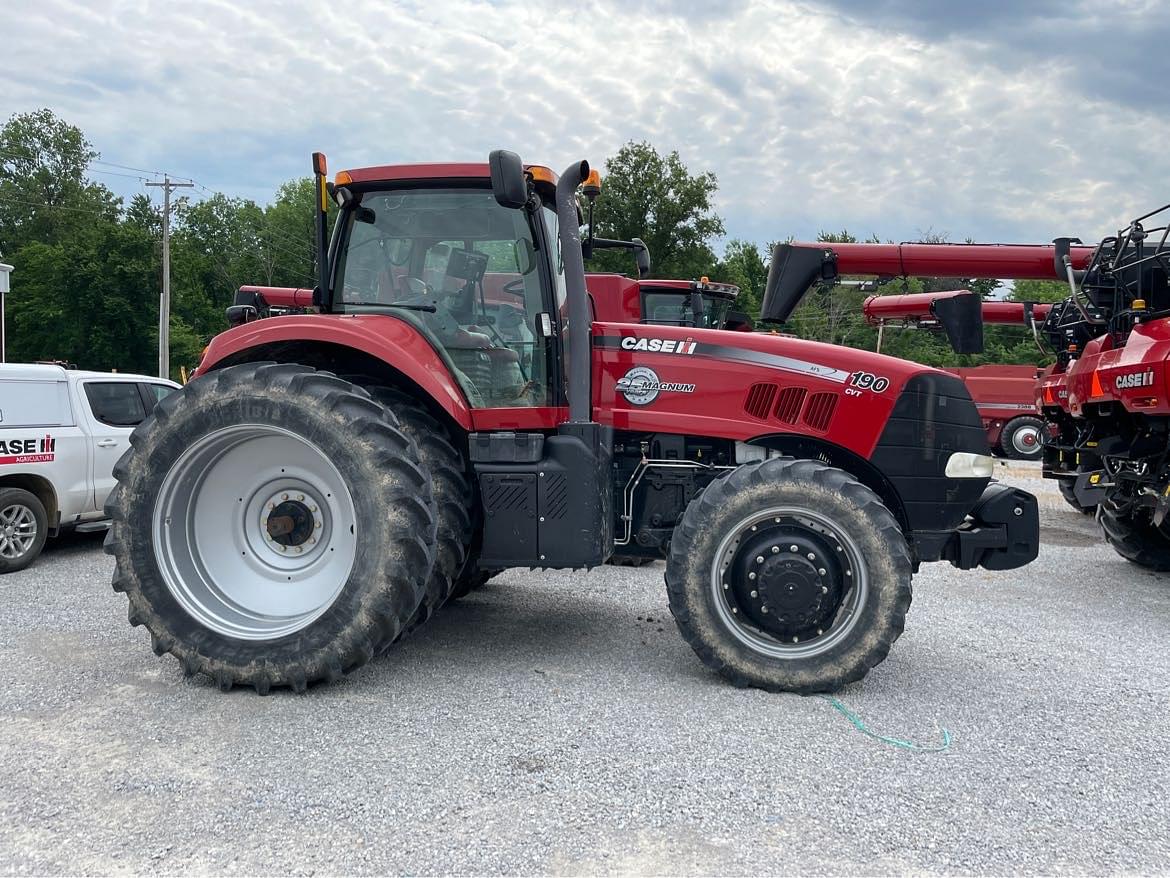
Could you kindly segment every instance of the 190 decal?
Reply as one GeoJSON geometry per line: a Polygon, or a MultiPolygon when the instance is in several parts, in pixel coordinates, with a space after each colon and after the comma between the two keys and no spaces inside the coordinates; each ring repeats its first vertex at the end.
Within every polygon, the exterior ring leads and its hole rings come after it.
{"type": "Polygon", "coordinates": [[[864,390],[870,390],[876,393],[884,392],[889,387],[890,383],[888,378],[877,376],[872,373],[861,371],[851,373],[849,385],[864,390]]]}

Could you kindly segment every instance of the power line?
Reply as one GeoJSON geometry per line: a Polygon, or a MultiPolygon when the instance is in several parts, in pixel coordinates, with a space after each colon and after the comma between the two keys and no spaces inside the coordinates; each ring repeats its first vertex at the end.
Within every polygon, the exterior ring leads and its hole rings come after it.
{"type": "Polygon", "coordinates": [[[42,202],[27,201],[8,197],[0,197],[0,202],[12,203],[35,207],[46,210],[65,211],[79,213],[83,213],[105,217],[109,216],[106,212],[89,208],[77,208],[46,204],[42,202]]]}
{"type": "MultiPolygon", "coordinates": [[[[88,164],[98,164],[123,170],[136,171],[154,176],[164,176],[167,172],[159,170],[152,170],[110,162],[100,159],[92,159],[88,164]]],[[[181,177],[177,179],[188,180],[191,178],[181,177]]]]}
{"type": "Polygon", "coordinates": [[[87,172],[138,180],[144,182],[149,182],[150,178],[144,177],[140,175],[130,174],[94,168],[88,168],[87,172]]]}

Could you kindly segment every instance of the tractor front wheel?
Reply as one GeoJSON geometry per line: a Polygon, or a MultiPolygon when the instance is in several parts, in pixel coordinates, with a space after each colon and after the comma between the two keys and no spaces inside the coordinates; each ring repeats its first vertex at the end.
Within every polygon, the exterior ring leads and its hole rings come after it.
{"type": "Polygon", "coordinates": [[[398,427],[393,415],[353,384],[301,365],[269,363],[234,366],[202,376],[163,400],[132,436],[132,448],[114,468],[119,482],[106,508],[113,523],[105,545],[116,560],[113,588],[128,595],[130,624],[147,626],[155,654],[173,653],[187,674],[206,673],[225,691],[235,684],[251,685],[263,695],[274,685],[301,690],[317,680],[332,680],[361,665],[399,634],[420,604],[435,557],[435,516],[430,477],[420,465],[417,447],[398,427]]]}
{"type": "Polygon", "coordinates": [[[1158,572],[1170,571],[1170,538],[1164,530],[1154,525],[1149,515],[1143,513],[1136,515],[1120,513],[1105,502],[1099,509],[1099,518],[1106,541],[1119,555],[1137,565],[1158,572]]]}
{"type": "Polygon", "coordinates": [[[704,663],[737,685],[796,692],[831,691],[860,678],[882,661],[901,632],[911,599],[911,564],[908,546],[896,519],[871,490],[843,471],[810,461],[774,459],[739,467],[728,476],[713,482],[689,504],[671,542],[666,572],[670,609],[682,634],[704,663]]]}
{"type": "Polygon", "coordinates": [[[1075,479],[1069,479],[1063,478],[1056,481],[1061,495],[1073,509],[1085,515],[1094,515],[1099,507],[1095,504],[1086,506],[1081,504],[1077,498],[1074,489],[1075,479]]]}

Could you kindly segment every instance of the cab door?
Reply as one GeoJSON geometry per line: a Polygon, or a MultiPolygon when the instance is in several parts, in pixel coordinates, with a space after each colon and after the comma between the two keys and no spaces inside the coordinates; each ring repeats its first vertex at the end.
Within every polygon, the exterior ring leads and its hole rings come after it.
{"type": "Polygon", "coordinates": [[[137,380],[85,379],[81,385],[82,405],[88,417],[93,451],[93,505],[91,511],[100,512],[116,482],[113,473],[114,464],[129,447],[129,438],[134,428],[145,419],[147,412],[137,380]]]}

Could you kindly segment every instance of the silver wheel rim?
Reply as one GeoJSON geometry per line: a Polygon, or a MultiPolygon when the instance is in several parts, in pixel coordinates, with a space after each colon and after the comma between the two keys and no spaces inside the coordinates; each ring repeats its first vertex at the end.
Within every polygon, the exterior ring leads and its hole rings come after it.
{"type": "Polygon", "coordinates": [[[829,651],[847,637],[856,625],[869,595],[867,567],[862,553],[855,540],[829,517],[805,508],[782,506],[767,509],[747,516],[729,530],[717,548],[711,569],[710,584],[712,602],[723,625],[735,638],[755,652],[773,658],[788,660],[808,658],[829,651]],[[725,575],[735,556],[741,539],[753,533],[753,529],[770,522],[780,523],[789,520],[796,521],[835,542],[835,547],[844,556],[849,572],[849,584],[831,625],[822,635],[802,642],[785,643],[753,626],[731,609],[725,575]]]}
{"type": "Polygon", "coordinates": [[[20,559],[32,549],[37,537],[36,517],[32,509],[22,504],[16,503],[0,509],[0,557],[10,561],[20,559]]]}
{"type": "Polygon", "coordinates": [[[178,603],[200,624],[225,636],[246,640],[271,640],[299,631],[316,621],[335,601],[352,572],[359,535],[352,495],[335,465],[317,448],[292,432],[268,425],[238,425],[202,436],[178,459],[164,478],[153,520],[154,553],[165,584],[178,603]]]}
{"type": "Polygon", "coordinates": [[[1039,449],[1039,429],[1032,425],[1025,425],[1016,430],[1013,434],[1011,440],[1014,450],[1023,455],[1034,455],[1039,449]]]}

